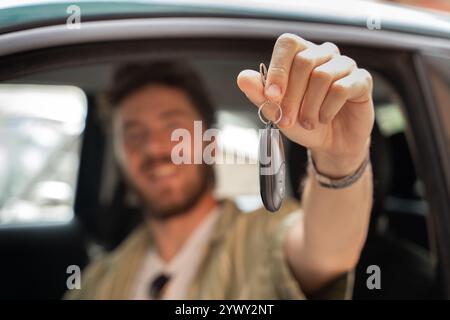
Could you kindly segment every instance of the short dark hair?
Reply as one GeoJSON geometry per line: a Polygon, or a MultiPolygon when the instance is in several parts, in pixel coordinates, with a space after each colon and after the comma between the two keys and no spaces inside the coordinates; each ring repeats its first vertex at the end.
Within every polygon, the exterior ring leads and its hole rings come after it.
{"type": "Polygon", "coordinates": [[[214,108],[200,76],[190,65],[184,62],[168,61],[159,61],[148,63],[131,63],[121,66],[116,70],[112,79],[112,83],[107,91],[107,99],[108,105],[112,108],[116,108],[126,97],[149,84],[160,84],[182,89],[189,98],[194,106],[201,116],[206,125],[206,128],[211,128],[215,122],[215,108],[214,108]]]}

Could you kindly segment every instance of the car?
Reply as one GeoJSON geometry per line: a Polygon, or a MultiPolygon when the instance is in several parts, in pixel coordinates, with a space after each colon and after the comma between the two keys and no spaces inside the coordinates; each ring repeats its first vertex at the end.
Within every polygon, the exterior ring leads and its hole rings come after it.
{"type": "MultiPolygon", "coordinates": [[[[115,249],[141,219],[139,210],[130,198],[113,158],[111,133],[105,124],[104,97],[113,70],[123,62],[172,59],[192,64],[201,73],[219,111],[218,126],[223,131],[222,149],[237,152],[244,150],[251,159],[257,154],[258,129],[262,128],[255,110],[236,87],[236,77],[240,70],[247,68],[257,69],[260,62],[268,63],[274,42],[280,34],[290,32],[317,43],[329,41],[337,44],[342,53],[351,57],[372,74],[374,81],[375,126],[372,135],[371,156],[374,173],[374,203],[368,237],[355,273],[354,299],[450,299],[450,17],[446,14],[378,3],[347,0],[337,3],[326,1],[151,1],[33,1],[25,0],[18,3],[4,2],[0,4],[0,232],[0,299],[60,299],[68,288],[68,278],[74,269],[82,269],[100,254],[115,249]],[[374,272],[381,272],[379,285],[371,283],[374,272]]],[[[217,166],[218,196],[233,198],[245,212],[261,205],[256,164],[217,166]]],[[[306,150],[286,141],[289,181],[287,191],[292,197],[301,197],[299,186],[306,169],[306,150]]]]}

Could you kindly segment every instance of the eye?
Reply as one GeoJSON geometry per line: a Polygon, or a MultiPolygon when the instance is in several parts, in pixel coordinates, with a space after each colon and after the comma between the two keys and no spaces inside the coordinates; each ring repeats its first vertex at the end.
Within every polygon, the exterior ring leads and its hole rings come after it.
{"type": "Polygon", "coordinates": [[[124,139],[125,144],[131,146],[137,146],[142,144],[145,143],[147,136],[147,132],[144,130],[128,130],[130,131],[125,132],[124,139]]]}

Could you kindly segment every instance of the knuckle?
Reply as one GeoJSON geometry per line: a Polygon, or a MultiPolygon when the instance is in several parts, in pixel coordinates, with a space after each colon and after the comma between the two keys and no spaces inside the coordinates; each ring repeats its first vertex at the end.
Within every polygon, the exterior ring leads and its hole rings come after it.
{"type": "Polygon", "coordinates": [[[358,68],[352,74],[354,78],[353,82],[356,83],[362,84],[365,87],[372,89],[373,85],[373,80],[372,76],[368,71],[364,69],[358,68]]]}
{"type": "Polygon", "coordinates": [[[356,64],[355,60],[345,55],[341,55],[340,57],[339,55],[339,58],[342,62],[351,66],[356,66],[356,64]]]}
{"type": "Polygon", "coordinates": [[[360,68],[359,71],[364,78],[370,83],[372,83],[373,82],[373,78],[370,72],[369,73],[366,69],[360,68]]]}
{"type": "Polygon", "coordinates": [[[275,43],[279,46],[283,48],[290,48],[297,47],[298,41],[298,36],[294,35],[296,34],[289,33],[285,33],[281,35],[280,35],[275,43]]]}
{"type": "Polygon", "coordinates": [[[303,51],[298,53],[297,53],[295,57],[295,63],[301,66],[311,69],[313,68],[315,63],[313,58],[307,55],[307,52],[303,51]]]}
{"type": "Polygon", "coordinates": [[[327,49],[332,52],[337,53],[339,54],[340,52],[339,48],[333,43],[329,42],[324,42],[321,46],[327,49]]]}
{"type": "Polygon", "coordinates": [[[287,69],[281,66],[272,66],[269,71],[270,77],[272,82],[282,81],[287,78],[287,77],[289,73],[287,69]]]}
{"type": "Polygon", "coordinates": [[[322,82],[326,82],[327,83],[332,81],[332,75],[329,73],[325,71],[320,68],[317,68],[313,70],[311,77],[316,81],[322,82]]]}
{"type": "Polygon", "coordinates": [[[346,96],[348,92],[348,88],[343,84],[338,82],[336,82],[332,84],[330,89],[334,94],[335,95],[342,97],[344,97],[346,96]]]}
{"type": "Polygon", "coordinates": [[[361,72],[363,79],[365,79],[366,84],[370,91],[372,91],[373,87],[373,78],[370,72],[369,72],[365,69],[359,69],[360,73],[361,72]]]}

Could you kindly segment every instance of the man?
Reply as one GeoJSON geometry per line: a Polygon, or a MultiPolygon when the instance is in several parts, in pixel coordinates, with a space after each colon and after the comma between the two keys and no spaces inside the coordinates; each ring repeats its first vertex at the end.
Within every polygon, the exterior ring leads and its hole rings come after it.
{"type": "MultiPolygon", "coordinates": [[[[118,161],[128,183],[139,196],[145,208],[145,222],[115,251],[91,265],[82,277],[82,289],[69,292],[67,298],[92,299],[263,299],[348,298],[352,286],[351,276],[365,241],[372,202],[372,181],[369,154],[370,135],[374,120],[371,76],[348,57],[342,55],[333,43],[317,45],[291,34],[283,34],[276,41],[264,86],[258,71],[242,70],[237,79],[238,87],[257,107],[269,100],[281,105],[282,117],[277,126],[292,141],[306,147],[310,152],[310,163],[304,186],[301,211],[297,203],[287,200],[277,214],[268,214],[264,209],[248,214],[241,214],[234,204],[228,200],[220,201],[213,196],[213,176],[210,165],[202,164],[175,165],[171,160],[171,152],[176,142],[170,140],[174,129],[185,128],[193,134],[195,120],[201,120],[209,128],[213,121],[213,112],[197,78],[182,66],[177,69],[169,64],[124,67],[117,73],[111,96],[111,103],[114,107],[115,148],[118,161]]],[[[266,118],[275,120],[279,114],[275,106],[267,106],[262,111],[266,118]]]]}

